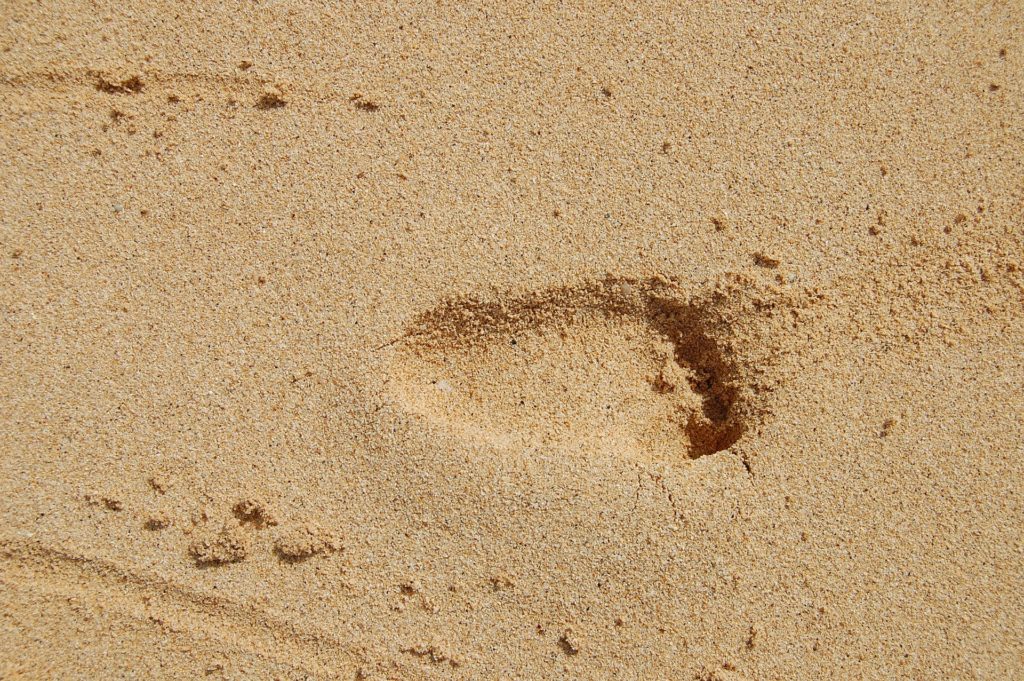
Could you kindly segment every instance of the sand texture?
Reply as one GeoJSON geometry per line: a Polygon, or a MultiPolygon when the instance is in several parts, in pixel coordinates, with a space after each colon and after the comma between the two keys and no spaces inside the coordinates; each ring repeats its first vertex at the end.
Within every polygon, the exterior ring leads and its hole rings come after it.
{"type": "Polygon", "coordinates": [[[1024,3],[353,2],[349,3],[4,0],[0,19],[0,679],[635,679],[701,681],[1024,678],[1024,3]]]}

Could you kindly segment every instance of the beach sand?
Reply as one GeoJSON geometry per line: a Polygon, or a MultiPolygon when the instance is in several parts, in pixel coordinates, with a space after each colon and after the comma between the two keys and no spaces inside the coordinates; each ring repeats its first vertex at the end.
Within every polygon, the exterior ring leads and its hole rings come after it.
{"type": "Polygon", "coordinates": [[[206,3],[8,0],[0,13],[0,678],[421,679],[1007,679],[1024,677],[1024,3],[867,3],[206,3]]]}

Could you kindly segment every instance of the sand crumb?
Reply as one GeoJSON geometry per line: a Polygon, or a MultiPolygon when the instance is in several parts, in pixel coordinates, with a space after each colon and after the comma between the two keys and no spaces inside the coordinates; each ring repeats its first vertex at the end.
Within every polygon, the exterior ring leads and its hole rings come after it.
{"type": "Polygon", "coordinates": [[[188,547],[189,555],[200,565],[221,565],[240,562],[249,555],[249,543],[243,532],[236,526],[226,525],[218,531],[214,532],[206,532],[192,540],[188,547]]]}
{"type": "Polygon", "coordinates": [[[235,518],[244,526],[249,526],[259,529],[276,526],[278,522],[274,516],[269,510],[265,504],[255,499],[244,499],[235,503],[232,508],[232,512],[235,518]]]}
{"type": "Polygon", "coordinates": [[[279,535],[274,542],[274,551],[283,560],[293,562],[300,562],[315,556],[342,550],[341,542],[331,534],[320,529],[308,525],[286,530],[279,535]]]}

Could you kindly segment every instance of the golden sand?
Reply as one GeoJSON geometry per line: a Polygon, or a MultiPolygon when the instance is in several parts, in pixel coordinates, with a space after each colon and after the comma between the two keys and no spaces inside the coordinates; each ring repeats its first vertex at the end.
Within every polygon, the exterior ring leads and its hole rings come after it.
{"type": "Polygon", "coordinates": [[[722,3],[201,3],[9,0],[0,11],[0,655],[0,678],[423,679],[1011,679],[1024,675],[1024,3],[722,3]]]}

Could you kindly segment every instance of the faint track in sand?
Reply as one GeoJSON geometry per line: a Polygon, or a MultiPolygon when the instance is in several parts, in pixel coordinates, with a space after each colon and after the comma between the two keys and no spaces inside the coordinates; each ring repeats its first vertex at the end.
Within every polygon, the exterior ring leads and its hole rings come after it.
{"type": "Polygon", "coordinates": [[[0,88],[36,90],[91,90],[113,97],[139,97],[145,99],[154,93],[173,98],[186,93],[200,95],[217,92],[238,97],[256,97],[269,91],[281,90],[286,97],[319,102],[336,101],[346,104],[357,112],[372,113],[381,108],[381,104],[356,91],[347,91],[341,82],[299,83],[246,71],[238,73],[203,73],[148,70],[127,70],[116,75],[104,70],[88,68],[54,67],[14,73],[0,71],[0,88]]]}
{"type": "Polygon", "coordinates": [[[335,678],[353,674],[362,661],[351,647],[325,631],[277,617],[253,607],[185,588],[152,575],[129,571],[107,560],[71,553],[35,542],[0,539],[0,588],[31,593],[47,598],[72,599],[79,603],[116,613],[129,619],[158,625],[168,631],[194,639],[213,640],[230,647],[239,647],[259,658],[290,667],[318,678],[335,678]]]}

